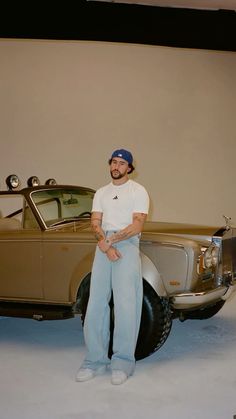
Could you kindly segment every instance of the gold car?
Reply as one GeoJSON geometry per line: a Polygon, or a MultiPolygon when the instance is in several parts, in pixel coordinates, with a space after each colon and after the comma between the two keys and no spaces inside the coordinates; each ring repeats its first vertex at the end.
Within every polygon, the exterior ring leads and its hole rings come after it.
{"type": "MultiPolygon", "coordinates": [[[[83,322],[85,316],[89,294],[91,268],[95,250],[96,242],[90,227],[90,219],[94,190],[85,187],[66,185],[57,185],[53,179],[49,179],[45,185],[40,186],[37,176],[29,178],[27,187],[20,190],[18,176],[10,175],[6,180],[8,190],[0,191],[0,315],[33,318],[37,320],[52,319],[64,319],[80,314],[83,322]]],[[[154,222],[146,222],[141,238],[141,255],[144,291],[142,318],[136,352],[136,359],[142,359],[160,348],[169,335],[173,319],[203,319],[211,317],[219,311],[231,293],[236,290],[236,265],[232,248],[236,231],[228,225],[222,228],[154,222]]],[[[113,322],[112,298],[111,300],[111,337],[113,322]]]]}

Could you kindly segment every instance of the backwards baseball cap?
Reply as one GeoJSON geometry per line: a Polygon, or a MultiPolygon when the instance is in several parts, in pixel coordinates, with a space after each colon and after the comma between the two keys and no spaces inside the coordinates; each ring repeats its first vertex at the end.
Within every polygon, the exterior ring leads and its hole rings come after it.
{"type": "Polygon", "coordinates": [[[134,163],[133,162],[133,158],[132,154],[128,150],[122,149],[117,149],[119,150],[115,150],[112,154],[111,159],[115,158],[116,157],[117,157],[121,158],[127,161],[129,165],[130,164],[134,163]]]}

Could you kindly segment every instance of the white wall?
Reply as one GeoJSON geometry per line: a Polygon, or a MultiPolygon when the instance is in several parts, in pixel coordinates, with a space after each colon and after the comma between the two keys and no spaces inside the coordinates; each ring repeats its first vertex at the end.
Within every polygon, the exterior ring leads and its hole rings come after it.
{"type": "Polygon", "coordinates": [[[236,139],[236,53],[172,48],[155,46],[79,41],[53,41],[0,39],[0,137],[1,153],[0,180],[1,188],[5,188],[4,178],[11,173],[19,174],[24,184],[30,175],[37,175],[43,182],[49,177],[55,177],[59,183],[79,184],[96,188],[110,181],[107,162],[113,149],[125,147],[133,152],[137,168],[134,179],[145,185],[151,196],[152,204],[151,219],[217,225],[223,223],[222,214],[230,215],[236,224],[236,195],[234,190],[236,139]]]}

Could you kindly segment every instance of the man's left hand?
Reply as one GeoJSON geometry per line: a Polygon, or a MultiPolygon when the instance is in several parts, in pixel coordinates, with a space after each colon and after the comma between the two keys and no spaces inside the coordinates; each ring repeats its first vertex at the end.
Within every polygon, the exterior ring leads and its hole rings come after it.
{"type": "Polygon", "coordinates": [[[114,262],[120,259],[122,256],[120,252],[115,247],[111,246],[106,253],[107,256],[110,261],[114,262]]]}

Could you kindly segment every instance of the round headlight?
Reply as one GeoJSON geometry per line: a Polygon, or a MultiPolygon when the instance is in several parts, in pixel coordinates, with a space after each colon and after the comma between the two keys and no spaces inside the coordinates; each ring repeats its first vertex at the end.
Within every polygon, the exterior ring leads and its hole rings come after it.
{"type": "Polygon", "coordinates": [[[45,185],[56,185],[57,183],[55,179],[51,178],[50,178],[46,180],[45,185]]]}
{"type": "Polygon", "coordinates": [[[206,251],[204,255],[204,264],[205,268],[211,268],[212,264],[212,257],[211,250],[212,250],[210,246],[206,251]]]}
{"type": "Polygon", "coordinates": [[[17,175],[11,174],[13,175],[10,175],[6,178],[6,182],[7,186],[9,189],[10,190],[18,188],[20,184],[20,181],[17,175]]]}
{"type": "Polygon", "coordinates": [[[218,247],[213,244],[211,244],[209,248],[205,251],[204,256],[204,264],[205,268],[211,268],[213,265],[214,267],[217,265],[219,257],[219,247],[218,247]]]}
{"type": "Polygon", "coordinates": [[[219,257],[219,247],[214,247],[212,250],[212,264],[213,266],[217,266],[219,257]]]}
{"type": "Polygon", "coordinates": [[[31,187],[39,186],[40,184],[40,182],[37,176],[32,176],[27,180],[27,184],[30,188],[31,187]]]}

